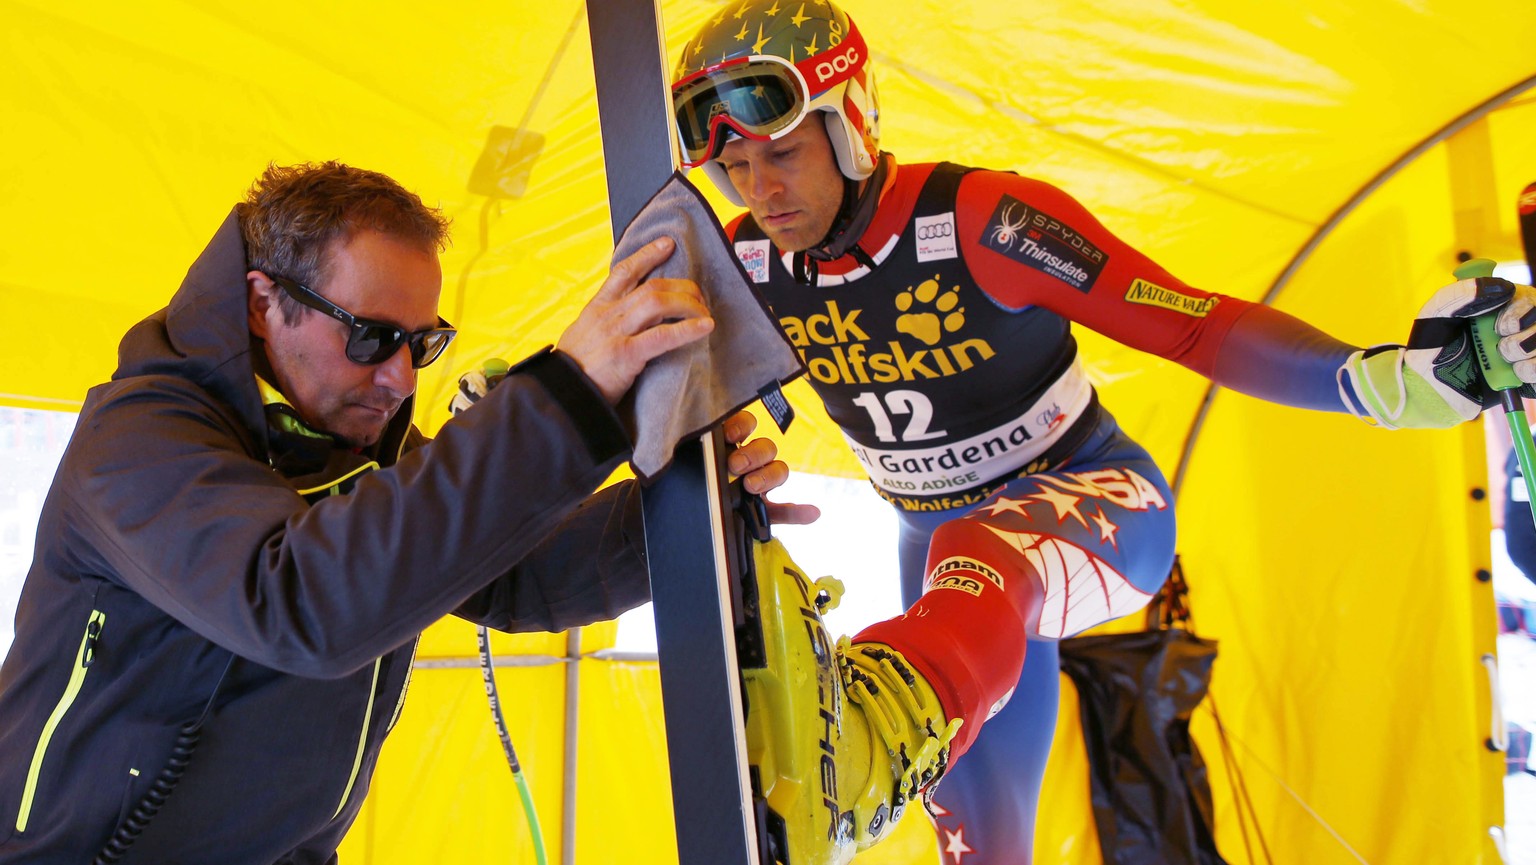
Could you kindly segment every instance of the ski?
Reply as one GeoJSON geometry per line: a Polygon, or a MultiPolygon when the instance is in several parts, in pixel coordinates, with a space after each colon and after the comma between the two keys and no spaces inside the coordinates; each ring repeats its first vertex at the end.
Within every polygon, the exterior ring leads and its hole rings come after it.
{"type": "MultiPolygon", "coordinates": [[[[755,599],[749,598],[748,523],[741,515],[739,484],[729,486],[724,465],[726,446],[719,430],[680,446],[670,469],[643,491],[647,554],[650,566],[679,865],[757,865],[761,858],[763,807],[754,803],[745,747],[744,712],[737,640],[751,661],[755,599]]],[[[673,172],[670,92],[659,8],[654,0],[586,0],[614,241],[673,172]]]]}

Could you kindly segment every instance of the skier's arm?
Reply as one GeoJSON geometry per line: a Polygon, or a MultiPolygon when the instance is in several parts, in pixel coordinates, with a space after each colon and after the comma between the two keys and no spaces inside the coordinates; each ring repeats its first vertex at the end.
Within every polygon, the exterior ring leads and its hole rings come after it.
{"type": "Polygon", "coordinates": [[[1190,287],[1108,231],[1071,196],[1043,182],[996,172],[973,172],[962,185],[957,210],[962,252],[984,290],[1000,305],[1011,310],[1039,305],[1130,346],[1180,363],[1222,385],[1270,401],[1307,408],[1351,412],[1388,427],[1444,427],[1471,418],[1495,401],[1477,371],[1468,340],[1468,319],[1498,311],[1499,350],[1523,381],[1536,381],[1536,291],[1495,279],[1463,280],[1436,293],[1419,313],[1407,344],[1358,349],[1286,314],[1255,303],[1190,287]]]}
{"type": "MultiPolygon", "coordinates": [[[[1186,284],[1108,230],[1075,199],[1050,184],[1006,173],[978,171],[967,174],[961,185],[956,208],[961,252],[981,288],[999,305],[1012,311],[1039,306],[1135,349],[1177,362],[1207,377],[1217,376],[1218,352],[1232,327],[1257,305],[1186,284]]],[[[1316,343],[1312,336],[1292,336],[1290,318],[1278,319],[1260,312],[1247,331],[1283,345],[1316,343]]],[[[1324,353],[1338,350],[1330,344],[1324,353]]]]}
{"type": "Polygon", "coordinates": [[[1268,401],[1317,410],[1345,411],[1347,407],[1341,398],[1337,378],[1338,371],[1355,348],[1288,314],[1260,304],[1247,304],[1220,342],[1210,376],[1217,384],[1268,401]]]}

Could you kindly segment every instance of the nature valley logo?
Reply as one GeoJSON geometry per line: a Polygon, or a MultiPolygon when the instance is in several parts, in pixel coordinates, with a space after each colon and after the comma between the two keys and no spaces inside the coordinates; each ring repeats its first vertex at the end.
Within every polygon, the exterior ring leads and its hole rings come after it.
{"type": "Polygon", "coordinates": [[[1194,317],[1205,317],[1217,303],[1218,298],[1212,297],[1200,298],[1167,289],[1137,277],[1132,283],[1125,296],[1128,302],[1159,307],[1194,317]]]}
{"type": "Polygon", "coordinates": [[[946,337],[959,331],[966,322],[958,285],[943,291],[936,277],[899,292],[895,298],[895,335],[910,336],[927,348],[910,349],[898,339],[887,339],[883,345],[877,343],[859,321],[864,309],[844,309],[834,300],[825,301],[826,314],[812,314],[805,317],[784,316],[779,319],[782,329],[800,352],[813,379],[824,384],[864,384],[937,379],[958,374],[994,357],[996,352],[985,339],[973,338],[942,345],[946,337]]]}

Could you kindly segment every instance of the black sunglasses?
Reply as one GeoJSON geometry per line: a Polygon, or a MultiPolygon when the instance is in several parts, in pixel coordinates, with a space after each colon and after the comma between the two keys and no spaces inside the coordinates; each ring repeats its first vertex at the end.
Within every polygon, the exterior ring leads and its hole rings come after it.
{"type": "Polygon", "coordinates": [[[366,365],[380,364],[396,353],[402,344],[408,345],[413,368],[424,368],[438,359],[457,334],[457,330],[440,317],[436,327],[410,333],[391,323],[357,317],[331,302],[308,287],[283,277],[268,273],[268,277],[301,305],[320,311],[349,327],[346,356],[354,362],[366,365]]]}

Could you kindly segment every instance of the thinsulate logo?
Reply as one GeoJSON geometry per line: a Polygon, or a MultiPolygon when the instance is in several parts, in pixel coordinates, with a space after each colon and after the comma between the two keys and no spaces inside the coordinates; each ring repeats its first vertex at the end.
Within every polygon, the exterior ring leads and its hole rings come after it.
{"type": "Polygon", "coordinates": [[[983,338],[962,339],[959,333],[966,323],[958,285],[945,290],[935,278],[900,291],[895,298],[895,335],[911,337],[918,345],[905,344],[900,338],[888,338],[882,343],[875,341],[859,320],[865,309],[843,307],[835,300],[825,301],[826,312],[803,317],[786,316],[778,319],[785,332],[801,354],[812,377],[825,384],[861,384],[938,379],[964,372],[995,356],[995,349],[983,338]]]}
{"type": "Polygon", "coordinates": [[[1085,293],[1089,292],[1107,263],[1108,255],[1074,228],[1010,195],[1003,194],[981,236],[981,244],[1027,266],[1068,284],[1085,293]]]}

